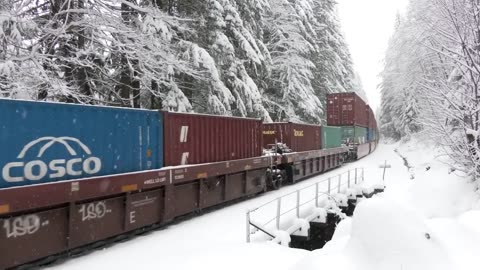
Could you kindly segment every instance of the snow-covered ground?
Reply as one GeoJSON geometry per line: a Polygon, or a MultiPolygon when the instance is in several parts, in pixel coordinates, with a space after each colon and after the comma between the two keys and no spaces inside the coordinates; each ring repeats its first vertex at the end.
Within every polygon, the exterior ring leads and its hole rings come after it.
{"type": "Polygon", "coordinates": [[[328,173],[288,187],[182,222],[134,239],[66,262],[49,268],[74,270],[95,269],[199,269],[325,269],[330,266],[339,269],[476,269],[475,255],[480,253],[480,211],[476,211],[478,197],[472,185],[453,174],[448,174],[448,167],[438,161],[434,161],[431,148],[414,142],[403,145],[381,145],[375,153],[361,160],[328,173]],[[393,167],[386,172],[386,192],[359,204],[353,218],[348,218],[340,223],[332,241],[323,249],[312,252],[288,248],[270,243],[245,243],[245,215],[246,211],[282,195],[356,167],[365,167],[365,181],[372,183],[381,182],[382,170],[378,165],[386,160],[393,167]],[[393,151],[398,148],[399,153],[407,159],[412,168],[408,170],[404,165],[404,160],[393,151]]]}
{"type": "Polygon", "coordinates": [[[451,172],[441,158],[435,159],[437,152],[430,146],[419,143],[414,139],[406,144],[382,145],[383,153],[396,150],[404,157],[411,168],[403,166],[404,161],[397,158],[390,158],[393,167],[386,180],[387,186],[386,192],[359,204],[352,218],[341,222],[332,240],[321,250],[313,251],[291,268],[309,270],[332,267],[338,270],[351,269],[371,270],[396,269],[436,269],[478,269],[478,255],[480,251],[480,212],[477,204],[479,197],[474,191],[474,185],[451,172]]]}

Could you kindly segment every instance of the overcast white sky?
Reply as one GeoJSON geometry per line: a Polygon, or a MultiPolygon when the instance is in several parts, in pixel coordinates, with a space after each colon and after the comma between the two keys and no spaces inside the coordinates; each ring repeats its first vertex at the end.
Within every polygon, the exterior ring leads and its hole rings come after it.
{"type": "Polygon", "coordinates": [[[342,29],[345,35],[356,69],[360,75],[371,106],[376,110],[380,105],[380,90],[376,88],[380,82],[378,75],[383,69],[383,61],[390,36],[392,35],[397,12],[404,12],[409,0],[337,0],[342,29]]]}

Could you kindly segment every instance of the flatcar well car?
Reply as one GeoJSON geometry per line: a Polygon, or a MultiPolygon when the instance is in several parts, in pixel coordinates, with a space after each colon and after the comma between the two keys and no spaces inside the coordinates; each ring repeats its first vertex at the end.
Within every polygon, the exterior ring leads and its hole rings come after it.
{"type": "Polygon", "coordinates": [[[332,147],[321,148],[321,137],[314,147],[280,155],[262,155],[263,137],[263,124],[260,120],[192,114],[181,114],[155,111],[0,99],[0,170],[0,270],[40,261],[120,235],[171,222],[181,216],[264,192],[280,177],[286,182],[293,183],[342,165],[342,157],[349,149],[335,142],[324,144],[332,147]]]}

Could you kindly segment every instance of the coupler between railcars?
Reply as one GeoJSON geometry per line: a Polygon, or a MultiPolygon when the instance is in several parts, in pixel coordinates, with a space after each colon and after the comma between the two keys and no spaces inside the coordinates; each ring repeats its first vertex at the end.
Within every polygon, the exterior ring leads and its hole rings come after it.
{"type": "Polygon", "coordinates": [[[266,173],[267,177],[267,186],[268,190],[278,190],[283,184],[285,182],[288,180],[287,173],[284,165],[277,165],[269,168],[266,173]]]}

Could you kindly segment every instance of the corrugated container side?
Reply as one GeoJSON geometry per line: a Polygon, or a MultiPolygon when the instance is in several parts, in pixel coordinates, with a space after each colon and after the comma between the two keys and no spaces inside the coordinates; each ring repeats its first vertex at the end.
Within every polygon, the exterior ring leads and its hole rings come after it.
{"type": "Polygon", "coordinates": [[[322,149],[324,149],[340,147],[342,143],[342,128],[338,127],[323,126],[321,127],[322,133],[322,149]]]}
{"type": "Polygon", "coordinates": [[[264,148],[269,148],[269,145],[279,142],[284,143],[294,151],[298,152],[305,151],[316,150],[321,149],[321,133],[320,126],[314,125],[291,123],[264,123],[263,128],[264,148]]]}
{"type": "Polygon", "coordinates": [[[327,94],[327,124],[330,126],[353,126],[355,125],[367,127],[368,123],[367,115],[365,111],[366,105],[364,101],[355,93],[337,93],[333,94],[327,94]]]}
{"type": "Polygon", "coordinates": [[[368,127],[371,128],[376,128],[377,125],[374,113],[373,112],[373,111],[370,106],[367,105],[368,121],[368,127]]]}
{"type": "Polygon", "coordinates": [[[370,106],[368,105],[366,105],[365,111],[367,119],[367,125],[368,123],[367,127],[370,128],[371,128],[372,124],[373,124],[373,120],[371,116],[372,114],[372,110],[370,106]]]}
{"type": "Polygon", "coordinates": [[[161,168],[163,164],[162,133],[161,117],[158,111],[127,109],[54,103],[23,101],[0,99],[0,110],[2,115],[0,119],[0,168],[1,174],[0,188],[33,184],[103,175],[114,174],[161,168]]]}
{"type": "Polygon", "coordinates": [[[286,144],[290,147],[292,145],[290,133],[291,133],[291,127],[290,123],[264,123],[262,132],[263,136],[263,147],[268,150],[272,144],[273,145],[276,143],[282,143],[286,144]]]}
{"type": "Polygon", "coordinates": [[[367,128],[356,126],[343,126],[342,129],[342,139],[344,143],[353,143],[362,144],[367,142],[367,128]]]}
{"type": "Polygon", "coordinates": [[[376,140],[376,130],[373,128],[368,128],[367,131],[368,132],[367,135],[367,140],[370,142],[376,140]]]}
{"type": "Polygon", "coordinates": [[[262,122],[258,119],[254,119],[195,114],[163,112],[164,126],[164,130],[165,166],[172,166],[216,162],[256,157],[262,155],[262,122]]]}
{"type": "Polygon", "coordinates": [[[293,130],[292,135],[293,135],[292,142],[293,140],[292,146],[292,150],[300,152],[305,151],[316,150],[321,149],[321,129],[320,131],[321,126],[315,125],[300,124],[292,123],[291,125],[293,130]]]}
{"type": "Polygon", "coordinates": [[[356,143],[362,144],[367,142],[367,131],[368,129],[364,127],[356,126],[355,127],[355,136],[357,140],[356,143]]]}

